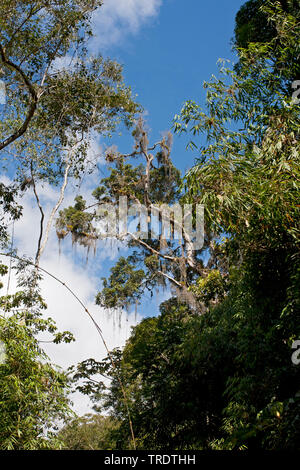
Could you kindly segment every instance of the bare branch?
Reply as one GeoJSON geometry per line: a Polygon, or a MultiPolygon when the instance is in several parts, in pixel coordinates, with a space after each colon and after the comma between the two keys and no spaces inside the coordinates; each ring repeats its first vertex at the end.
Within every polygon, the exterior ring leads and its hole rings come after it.
{"type": "Polygon", "coordinates": [[[160,274],[166,278],[172,283],[181,289],[183,288],[183,285],[178,281],[177,281],[173,278],[167,274],[162,271],[157,271],[158,274],[160,274]]]}
{"type": "Polygon", "coordinates": [[[165,255],[158,251],[153,248],[145,242],[140,239],[133,234],[129,232],[128,231],[128,235],[129,235],[136,241],[144,247],[153,253],[162,258],[168,260],[173,261],[177,261],[177,259],[178,258],[167,255],[165,255]]]}

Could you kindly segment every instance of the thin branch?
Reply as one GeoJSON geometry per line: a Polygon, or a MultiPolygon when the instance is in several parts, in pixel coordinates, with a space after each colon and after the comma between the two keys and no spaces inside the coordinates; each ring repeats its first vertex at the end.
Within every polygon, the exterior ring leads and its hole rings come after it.
{"type": "MultiPolygon", "coordinates": [[[[9,267],[8,276],[7,286],[6,297],[4,312],[4,316],[5,316],[6,308],[7,308],[8,298],[9,293],[11,276],[12,266],[12,257],[10,257],[9,267]]],[[[14,237],[14,225],[15,221],[13,221],[11,239],[11,247],[10,245],[11,252],[13,251],[14,237]]]]}
{"type": "Polygon", "coordinates": [[[35,258],[35,262],[38,263],[41,247],[41,243],[43,235],[44,214],[44,212],[40,202],[39,197],[37,193],[35,182],[33,174],[33,165],[31,160],[31,174],[33,187],[33,191],[41,214],[40,225],[40,231],[37,250],[35,258]]]}
{"type": "Polygon", "coordinates": [[[31,5],[29,14],[27,16],[15,31],[14,31],[7,44],[6,47],[10,45],[17,34],[22,28],[27,21],[34,15],[38,13],[39,11],[43,9],[43,7],[38,7],[38,8],[34,10],[33,5],[32,7],[31,5]]]}
{"type": "Polygon", "coordinates": [[[145,242],[140,239],[133,234],[129,232],[126,233],[129,235],[136,241],[154,254],[164,259],[172,261],[177,261],[177,259],[178,258],[167,255],[165,255],[160,252],[156,250],[145,242]]]}
{"type": "MultiPolygon", "coordinates": [[[[51,65],[54,60],[55,56],[56,55],[59,48],[63,41],[64,38],[63,35],[60,41],[58,41],[57,46],[54,50],[50,58],[46,67],[41,81],[40,86],[43,87],[48,71],[51,65]]],[[[59,31],[60,32],[62,28],[62,25],[59,31]]]]}
{"type": "Polygon", "coordinates": [[[145,179],[145,184],[144,188],[145,192],[144,199],[145,199],[145,203],[148,207],[151,204],[149,196],[150,182],[150,176],[151,164],[153,160],[153,155],[146,153],[148,152],[143,152],[145,156],[146,160],[145,179]]]}
{"type": "Polygon", "coordinates": [[[183,285],[178,281],[177,281],[173,278],[167,274],[162,271],[157,271],[158,274],[160,274],[166,278],[172,283],[174,284],[178,287],[182,289],[183,287],[183,285]]]}

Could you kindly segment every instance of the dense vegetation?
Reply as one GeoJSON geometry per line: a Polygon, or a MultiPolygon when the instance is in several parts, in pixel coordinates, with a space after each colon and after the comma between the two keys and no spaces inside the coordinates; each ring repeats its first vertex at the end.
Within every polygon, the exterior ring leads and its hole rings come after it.
{"type": "MultiPolygon", "coordinates": [[[[82,196],[77,196],[74,205],[60,210],[56,219],[56,229],[59,240],[71,235],[74,242],[90,248],[100,238],[95,226],[107,218],[107,203],[117,207],[120,197],[126,197],[132,216],[142,204],[148,218],[155,208],[159,222],[164,218],[164,204],[204,206],[205,231],[202,246],[194,249],[189,235],[184,230],[180,241],[161,232],[143,239],[127,232],[117,235],[128,248],[128,256],[119,259],[96,297],[96,304],[109,309],[118,309],[142,302],[145,291],[152,293],[161,286],[171,289],[171,298],[161,304],[159,314],[143,320],[133,331],[123,350],[113,350],[101,363],[91,358],[73,367],[67,375],[43,360],[43,353],[35,339],[37,332],[47,330],[54,335],[54,342],[73,340],[69,332],[57,333],[51,319],[43,320],[41,313],[45,306],[39,292],[39,261],[44,245],[42,231],[33,271],[25,260],[18,266],[22,292],[1,298],[2,309],[12,315],[1,317],[1,339],[7,347],[7,361],[0,366],[0,447],[9,448],[132,449],[298,449],[300,440],[300,366],[291,360],[293,343],[300,338],[299,179],[299,105],[293,96],[292,82],[299,77],[299,10],[295,1],[249,0],[237,14],[234,45],[239,60],[236,66],[221,62],[218,76],[203,84],[207,92],[206,109],[188,100],[173,120],[173,132],[190,136],[189,148],[197,154],[194,167],[183,176],[172,162],[172,133],[151,146],[143,119],[137,117],[138,108],[122,81],[121,70],[117,64],[97,58],[86,66],[84,26],[89,36],[89,8],[83,14],[78,2],[63,2],[52,10],[51,2],[16,3],[2,21],[6,28],[1,34],[2,66],[10,70],[11,110],[0,131],[19,165],[14,186],[0,186],[5,213],[16,219],[21,216],[21,209],[15,202],[17,189],[35,188],[38,180],[60,183],[68,177],[79,178],[88,162],[86,140],[92,131],[111,133],[120,119],[129,125],[133,123],[134,150],[125,156],[112,146],[105,154],[110,170],[93,192],[96,205],[88,206],[82,196]],[[44,76],[42,90],[35,95],[41,72],[61,48],[61,55],[76,47],[83,58],[74,70],[44,76]],[[70,416],[66,395],[70,382],[94,402],[95,415],[75,419],[70,416]],[[58,15],[69,33],[61,37],[61,28],[46,31],[41,39],[38,22],[46,20],[30,10],[35,3],[50,15],[58,15]],[[42,55],[37,59],[23,57],[20,34],[28,37],[28,29],[34,32],[27,40],[34,46],[38,38],[42,55]],[[19,8],[30,19],[13,32],[14,8],[19,8]],[[50,424],[57,419],[65,420],[65,427],[56,435],[50,424]],[[16,128],[26,125],[24,132],[8,136],[12,118],[16,128]],[[67,97],[64,117],[58,112],[62,95],[67,97]],[[49,152],[44,160],[44,146],[50,135],[49,152]],[[94,94],[99,98],[94,106],[91,98],[94,94]],[[20,60],[26,69],[13,65],[20,60]],[[14,40],[19,48],[8,48],[14,40]],[[56,33],[58,44],[52,45],[56,33]],[[29,88],[20,85],[21,78],[29,88]]],[[[180,223],[174,214],[169,216],[174,234],[180,223]]],[[[7,235],[3,224],[1,237],[8,250],[7,235]]],[[[191,224],[196,225],[196,213],[193,209],[191,224]]]]}

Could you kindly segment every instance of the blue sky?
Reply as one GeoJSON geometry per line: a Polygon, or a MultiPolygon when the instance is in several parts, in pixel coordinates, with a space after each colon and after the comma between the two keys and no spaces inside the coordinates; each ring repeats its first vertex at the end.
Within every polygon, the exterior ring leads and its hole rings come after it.
{"type": "MultiPolygon", "coordinates": [[[[231,48],[230,41],[233,36],[235,15],[244,1],[240,0],[212,0],[208,1],[198,0],[163,0],[156,16],[151,18],[144,24],[136,35],[128,35],[111,47],[107,46],[105,53],[124,65],[124,75],[127,84],[131,85],[133,92],[138,94],[138,99],[147,112],[146,118],[151,130],[151,140],[156,141],[161,132],[171,127],[174,115],[178,113],[185,100],[192,99],[203,105],[205,96],[202,86],[204,80],[208,80],[213,73],[217,73],[217,60],[221,58],[235,60],[231,48]]],[[[183,171],[193,164],[194,158],[193,154],[185,151],[185,139],[176,137],[174,141],[173,154],[173,159],[176,165],[183,171]]]]}

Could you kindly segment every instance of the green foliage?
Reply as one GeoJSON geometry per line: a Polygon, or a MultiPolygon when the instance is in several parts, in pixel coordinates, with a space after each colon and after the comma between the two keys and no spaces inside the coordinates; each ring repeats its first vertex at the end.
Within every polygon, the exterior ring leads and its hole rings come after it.
{"type": "Polygon", "coordinates": [[[2,244],[8,241],[7,226],[7,220],[16,220],[20,217],[22,213],[22,209],[20,205],[16,203],[17,189],[15,185],[11,185],[7,186],[0,182],[0,206],[1,210],[0,227],[0,239],[2,244]]]}
{"type": "MultiPolygon", "coordinates": [[[[221,412],[225,402],[222,398],[226,373],[231,366],[228,355],[232,347],[226,334],[222,337],[222,327],[217,331],[210,316],[202,317],[191,315],[186,306],[173,299],[162,304],[160,317],[144,319],[135,329],[127,344],[121,357],[114,356],[127,391],[136,439],[142,449],[200,449],[207,448],[209,437],[221,422],[221,412]],[[214,363],[210,361],[215,350],[214,363]]],[[[108,394],[104,401],[104,406],[109,408],[113,416],[120,421],[119,438],[123,443],[123,449],[128,447],[128,432],[126,420],[126,413],[118,382],[113,371],[111,369],[112,383],[108,394]]]]}
{"type": "Polygon", "coordinates": [[[219,270],[211,270],[206,278],[199,278],[195,285],[191,286],[190,289],[196,296],[196,298],[208,305],[212,302],[220,302],[224,297],[226,290],[226,282],[219,270]]]}
{"type": "MultiPolygon", "coordinates": [[[[26,259],[19,267],[21,291],[1,298],[0,305],[9,318],[0,317],[0,340],[5,344],[6,360],[0,366],[0,446],[4,449],[68,448],[73,449],[132,448],[132,440],[128,428],[128,413],[131,418],[138,448],[161,450],[204,449],[276,449],[295,450],[299,447],[300,412],[299,367],[291,362],[293,340],[300,338],[299,180],[299,109],[292,100],[291,83],[299,73],[299,12],[294,1],[249,0],[241,9],[236,18],[235,45],[240,62],[231,69],[222,64],[219,75],[204,84],[207,94],[207,106],[204,110],[195,102],[188,100],[174,120],[175,132],[193,135],[188,147],[201,153],[182,183],[180,173],[171,162],[171,135],[167,134],[151,148],[142,118],[135,122],[133,152],[124,156],[114,148],[107,149],[106,159],[112,166],[93,193],[96,203],[117,205],[121,196],[127,196],[129,208],[146,206],[147,225],[153,205],[195,203],[204,204],[206,229],[203,249],[193,253],[187,236],[182,242],[149,236],[148,240],[120,236],[131,251],[127,258],[120,257],[95,300],[102,307],[120,309],[140,300],[145,291],[170,282],[175,296],[162,304],[159,316],[144,319],[133,331],[123,350],[115,350],[100,363],[91,358],[68,370],[78,390],[91,397],[97,414],[71,420],[54,438],[55,422],[69,415],[67,376],[50,364],[37,339],[40,333],[49,333],[54,343],[73,341],[71,332],[59,332],[51,319],[44,320],[41,313],[46,307],[38,288],[38,273],[26,273],[26,259]],[[110,416],[100,415],[105,409],[110,416]]],[[[35,184],[35,179],[56,183],[70,175],[76,178],[88,168],[87,160],[89,139],[92,132],[110,134],[120,120],[130,125],[138,109],[129,89],[123,83],[121,66],[100,57],[87,61],[86,39],[90,36],[90,15],[101,2],[14,2],[12,7],[4,0],[0,20],[1,70],[5,70],[8,104],[0,129],[3,150],[10,144],[10,154],[19,161],[18,176],[22,191],[35,184]],[[71,68],[51,73],[53,60],[71,53],[78,58],[71,68]]],[[[95,229],[97,215],[81,196],[76,196],[74,205],[60,211],[56,225],[58,237],[62,239],[71,234],[74,242],[93,247],[100,236],[95,229]]],[[[16,188],[1,185],[0,196],[5,212],[15,219],[20,216],[20,208],[15,204],[16,188]]],[[[0,265],[0,272],[5,275],[7,268],[0,265]]],[[[6,241],[3,228],[1,240],[6,241]]]]}
{"type": "Polygon", "coordinates": [[[118,163],[116,168],[110,168],[110,174],[108,177],[101,180],[101,186],[95,189],[93,193],[94,197],[99,201],[117,201],[120,196],[127,196],[139,198],[138,190],[139,184],[143,176],[143,167],[141,164],[135,168],[121,160],[118,163]]]}
{"type": "MultiPolygon", "coordinates": [[[[232,272],[230,282],[232,287],[227,297],[205,315],[196,316],[175,298],[161,305],[161,313],[158,317],[145,319],[135,328],[122,353],[115,353],[114,359],[126,388],[136,437],[139,448],[160,450],[165,449],[287,449],[294,450],[298,449],[299,429],[299,370],[291,361],[291,345],[294,339],[299,337],[299,298],[293,298],[294,308],[292,315],[287,313],[286,298],[288,277],[294,281],[293,292],[299,282],[282,269],[284,257],[280,259],[272,253],[258,260],[254,257],[237,270],[232,272]]],[[[108,359],[91,371],[91,378],[96,372],[111,376],[113,382],[106,393],[90,393],[101,408],[101,402],[120,423],[119,438],[123,448],[129,447],[127,417],[120,386],[108,359]]]]}
{"type": "Polygon", "coordinates": [[[69,450],[107,450],[116,449],[117,444],[113,436],[118,427],[117,423],[109,417],[104,417],[98,414],[88,414],[79,418],[75,418],[65,425],[59,433],[59,436],[63,442],[63,448],[69,450]]]}
{"type": "MultiPolygon", "coordinates": [[[[299,207],[297,195],[299,191],[299,143],[297,138],[299,126],[299,108],[292,104],[291,97],[278,90],[282,78],[268,68],[268,63],[270,51],[267,47],[262,49],[260,44],[253,44],[249,50],[241,52],[245,60],[240,75],[227,69],[221,69],[224,79],[215,78],[210,82],[205,84],[207,91],[207,112],[202,111],[198,105],[192,102],[186,102],[180,116],[175,116],[175,131],[180,132],[192,132],[195,136],[206,134],[209,145],[199,148],[203,157],[186,176],[188,193],[191,200],[196,196],[198,201],[205,205],[207,223],[218,234],[226,233],[232,235],[234,244],[238,238],[239,249],[265,250],[278,246],[294,252],[299,239],[299,207]],[[232,122],[236,122],[242,129],[232,131],[232,122]]],[[[295,18],[288,16],[281,21],[285,42],[280,50],[295,49],[293,29],[295,25],[295,18]]]]}
{"type": "MultiPolygon", "coordinates": [[[[49,363],[49,359],[41,349],[39,343],[33,335],[32,330],[26,323],[23,316],[15,313],[8,318],[0,317],[0,338],[5,346],[5,362],[0,364],[0,449],[5,450],[29,450],[61,448],[62,444],[55,434],[59,420],[64,419],[71,414],[66,393],[68,389],[68,379],[64,373],[49,363]]],[[[51,331],[51,326],[45,322],[44,327],[49,326],[51,331]]]]}
{"type": "Polygon", "coordinates": [[[121,308],[128,305],[130,303],[138,300],[143,292],[143,283],[145,276],[145,272],[141,269],[134,269],[134,265],[127,259],[122,256],[111,270],[111,275],[108,280],[103,277],[103,288],[96,298],[96,304],[109,308],[121,308]]]}
{"type": "MultiPolygon", "coordinates": [[[[223,411],[224,417],[222,429],[228,437],[215,436],[212,445],[218,448],[236,448],[297,449],[299,436],[297,429],[299,410],[299,372],[291,362],[291,341],[299,336],[299,316],[300,308],[298,288],[299,282],[299,179],[299,108],[291,103],[290,89],[281,85],[296,71],[290,65],[297,55],[298,46],[295,40],[295,32],[299,30],[298,11],[288,15],[281,10],[278,2],[266,2],[262,12],[277,29],[270,32],[272,38],[263,37],[263,43],[250,43],[247,49],[239,49],[240,61],[238,73],[223,69],[224,80],[215,79],[206,85],[208,112],[204,112],[194,103],[186,103],[179,119],[175,118],[175,129],[179,132],[188,130],[195,135],[207,134],[208,145],[200,148],[203,157],[187,175],[187,197],[205,203],[207,224],[219,235],[226,235],[227,239],[216,255],[227,258],[230,274],[230,289],[227,297],[215,310],[231,316],[229,326],[234,332],[236,355],[231,359],[234,367],[232,376],[228,375],[223,395],[229,401],[223,411]],[[230,122],[236,122],[241,129],[232,133],[230,122]]],[[[255,2],[248,2],[245,8],[253,6],[255,2]]],[[[263,16],[254,17],[259,22],[263,16]]]]}
{"type": "Polygon", "coordinates": [[[250,0],[241,6],[241,7],[236,16],[235,23],[235,44],[239,47],[247,48],[250,42],[268,42],[276,36],[276,28],[268,22],[268,17],[260,8],[264,2],[260,0],[250,0]]]}
{"type": "MultiPolygon", "coordinates": [[[[70,390],[68,377],[62,370],[51,363],[41,346],[43,341],[57,343],[74,341],[74,337],[69,331],[59,332],[53,319],[44,317],[43,313],[47,307],[40,294],[37,284],[39,276],[32,275],[32,271],[28,269],[28,262],[22,261],[19,268],[22,272],[20,279],[20,287],[24,288],[13,294],[0,296],[0,341],[4,348],[4,359],[0,364],[0,449],[8,450],[59,449],[62,445],[56,434],[58,427],[59,421],[66,419],[72,414],[69,399],[67,395],[70,390]]],[[[7,274],[8,268],[4,265],[0,265],[1,276],[7,274]]]]}
{"type": "MultiPolygon", "coordinates": [[[[1,168],[5,171],[10,171],[10,175],[20,187],[23,192],[41,181],[56,185],[70,176],[80,178],[82,174],[94,170],[94,163],[87,158],[92,136],[97,133],[111,135],[121,121],[129,127],[139,107],[132,97],[130,88],[124,85],[121,66],[114,61],[100,57],[90,57],[88,53],[88,41],[92,35],[90,23],[93,11],[101,6],[102,2],[97,0],[85,2],[75,0],[63,1],[47,1],[39,0],[28,2],[1,0],[0,11],[0,74],[6,90],[6,106],[1,108],[0,138],[1,168]],[[71,62],[65,66],[60,66],[60,61],[71,62]]],[[[17,186],[6,187],[2,184],[0,190],[0,200],[5,210],[15,219],[20,210],[11,197],[16,197],[17,186]]],[[[4,226],[0,233],[5,236],[4,226]]]]}
{"type": "MultiPolygon", "coordinates": [[[[121,68],[116,62],[98,57],[89,58],[87,54],[87,43],[92,34],[90,26],[92,12],[101,5],[101,1],[82,2],[77,0],[48,2],[38,0],[33,2],[21,2],[17,1],[12,4],[3,0],[1,7],[1,34],[0,39],[3,50],[2,61],[2,76],[7,83],[8,111],[10,105],[15,111],[10,115],[18,123],[30,104],[30,96],[36,92],[34,113],[35,139],[38,139],[39,131],[50,127],[55,130],[55,137],[66,143],[67,139],[79,132],[84,133],[90,130],[90,125],[101,131],[111,129],[114,119],[118,114],[127,116],[137,108],[131,99],[130,90],[123,86],[121,68]],[[74,68],[50,71],[55,59],[76,53],[77,59],[73,62],[74,68]]],[[[5,133],[11,131],[4,120],[1,130],[5,133]]]]}
{"type": "Polygon", "coordinates": [[[238,50],[241,55],[241,61],[236,68],[238,71],[243,61],[243,53],[248,49],[250,51],[253,45],[259,43],[263,51],[263,45],[267,45],[269,62],[272,66],[274,71],[282,77],[283,82],[288,79],[287,87],[290,87],[290,81],[296,80],[299,76],[299,47],[297,38],[299,35],[299,0],[279,0],[275,1],[265,0],[249,0],[241,7],[236,16],[234,45],[238,50]],[[289,36],[290,44],[286,43],[287,35],[289,36]],[[288,29],[285,27],[289,24],[288,29]]]}
{"type": "Polygon", "coordinates": [[[86,207],[86,203],[80,195],[75,198],[75,204],[64,209],[59,212],[59,217],[56,222],[56,230],[59,240],[64,239],[68,234],[72,232],[73,242],[78,242],[86,246],[89,239],[90,240],[94,240],[95,236],[92,224],[93,215],[89,213],[85,212],[86,207]]]}

